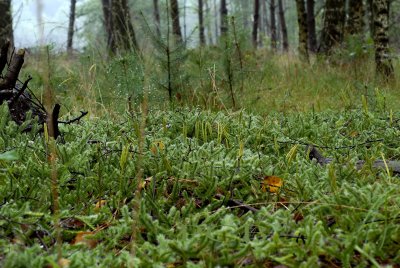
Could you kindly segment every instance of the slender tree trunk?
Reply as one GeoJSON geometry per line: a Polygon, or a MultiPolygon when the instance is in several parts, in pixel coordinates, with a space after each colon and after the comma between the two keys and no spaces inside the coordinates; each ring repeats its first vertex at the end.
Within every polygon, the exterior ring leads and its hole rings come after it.
{"type": "Polygon", "coordinates": [[[69,25],[68,30],[67,47],[67,51],[68,55],[72,56],[73,44],[74,27],[75,21],[75,14],[76,4],[76,0],[71,0],[70,5],[69,25]]]}
{"type": "Polygon", "coordinates": [[[250,28],[249,15],[251,12],[251,8],[249,6],[249,0],[245,0],[247,1],[240,1],[242,11],[243,21],[243,28],[246,29],[250,28]]]}
{"type": "Polygon", "coordinates": [[[345,0],[326,0],[325,9],[323,30],[322,31],[320,52],[329,54],[335,46],[340,45],[343,39],[345,19],[345,0]]]}
{"type": "Polygon", "coordinates": [[[275,10],[275,0],[270,0],[270,16],[271,34],[271,48],[272,50],[276,50],[277,46],[277,31],[276,27],[275,10]]]}
{"type": "Polygon", "coordinates": [[[14,46],[13,29],[12,21],[11,4],[11,0],[0,0],[0,48],[8,39],[10,42],[10,46],[12,47],[14,46]]]}
{"type": "Polygon", "coordinates": [[[254,0],[254,13],[253,28],[252,35],[253,47],[256,49],[258,45],[258,33],[260,12],[260,4],[259,0],[254,0]]]}
{"type": "Polygon", "coordinates": [[[214,14],[214,23],[215,37],[216,43],[218,42],[219,32],[218,18],[219,14],[217,5],[217,1],[215,0],[213,0],[214,14]]]}
{"type": "Polygon", "coordinates": [[[388,0],[373,0],[374,27],[374,33],[375,55],[376,69],[377,73],[381,75],[387,79],[393,78],[394,71],[390,55],[389,46],[389,36],[388,32],[389,22],[389,4],[388,0]]]}
{"type": "Polygon", "coordinates": [[[299,29],[299,52],[302,57],[308,60],[308,36],[307,17],[305,8],[305,4],[304,0],[296,0],[297,12],[298,21],[299,29]]]}
{"type": "Polygon", "coordinates": [[[161,27],[160,20],[159,3],[158,0],[153,0],[153,13],[155,21],[156,27],[156,31],[158,36],[162,35],[161,34],[160,27],[161,27]]]}
{"type": "Polygon", "coordinates": [[[286,23],[285,14],[283,3],[283,0],[278,0],[279,16],[280,23],[282,36],[282,40],[283,50],[287,53],[289,49],[288,36],[286,23]]]}
{"type": "Polygon", "coordinates": [[[170,0],[171,7],[170,8],[171,12],[172,26],[172,31],[174,36],[177,43],[181,43],[183,42],[181,30],[180,26],[179,11],[178,1],[176,0],[170,0]]]}
{"type": "Polygon", "coordinates": [[[114,25],[113,31],[118,49],[122,51],[127,51],[132,49],[136,49],[138,48],[136,40],[135,32],[132,24],[127,0],[112,0],[112,9],[113,27],[114,25]]]}
{"type": "Polygon", "coordinates": [[[186,22],[187,10],[187,0],[184,0],[183,7],[183,39],[185,43],[186,46],[187,38],[187,26],[186,22]]]}
{"type": "Polygon", "coordinates": [[[102,0],[102,5],[104,20],[104,24],[107,36],[107,46],[110,52],[115,53],[116,51],[116,45],[114,36],[113,31],[114,26],[113,25],[112,7],[110,6],[112,5],[111,0],[102,0]]]}
{"type": "Polygon", "coordinates": [[[203,46],[205,45],[206,41],[205,42],[204,25],[203,8],[203,0],[198,0],[198,10],[199,28],[199,37],[200,45],[203,46]]]}
{"type": "Polygon", "coordinates": [[[270,25],[268,20],[267,5],[266,1],[268,0],[262,0],[262,7],[264,15],[263,19],[263,23],[265,26],[265,32],[266,36],[269,36],[270,34],[270,25]]]}
{"type": "Polygon", "coordinates": [[[357,0],[348,0],[349,7],[348,10],[348,19],[346,23],[346,33],[352,35],[361,35],[363,32],[364,22],[363,24],[364,12],[364,8],[363,1],[357,0]]]}
{"type": "Polygon", "coordinates": [[[225,36],[227,34],[228,30],[228,12],[227,7],[226,0],[221,0],[220,13],[220,21],[221,19],[220,26],[221,36],[225,36]]]}
{"type": "Polygon", "coordinates": [[[211,19],[210,21],[211,15],[210,16],[211,8],[208,1],[210,0],[204,0],[206,17],[206,21],[207,33],[208,42],[211,46],[213,43],[212,28],[211,23],[211,19]]]}
{"type": "Polygon", "coordinates": [[[312,53],[316,53],[317,51],[317,45],[316,28],[314,8],[315,6],[315,0],[307,0],[307,17],[308,37],[308,45],[309,49],[312,53]]]}

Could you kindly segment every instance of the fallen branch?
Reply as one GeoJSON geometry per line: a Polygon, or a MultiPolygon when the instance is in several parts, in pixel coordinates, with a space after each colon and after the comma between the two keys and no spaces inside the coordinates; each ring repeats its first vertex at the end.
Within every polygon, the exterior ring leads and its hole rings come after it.
{"type": "MultiPolygon", "coordinates": [[[[255,208],[245,204],[241,201],[234,199],[228,199],[227,202],[228,207],[231,206],[233,206],[247,211],[258,212],[259,210],[255,208]]],[[[215,197],[220,200],[224,200],[226,198],[225,196],[220,194],[216,194],[215,197]]]]}
{"type": "Polygon", "coordinates": [[[81,115],[75,118],[68,121],[58,121],[59,124],[68,124],[66,125],[74,123],[78,121],[88,114],[88,112],[87,111],[83,112],[85,111],[81,111],[81,115]]]}
{"type": "MultiPolygon", "coordinates": [[[[394,161],[390,160],[386,161],[382,160],[377,160],[372,163],[372,168],[379,169],[386,169],[387,166],[393,173],[393,175],[400,176],[400,161],[394,161]]],[[[325,158],[314,146],[310,145],[306,147],[309,154],[309,158],[310,160],[314,159],[318,162],[317,163],[323,166],[332,162],[333,162],[333,158],[325,158]]],[[[355,166],[357,170],[361,170],[364,166],[367,163],[363,160],[358,160],[355,166]]]]}

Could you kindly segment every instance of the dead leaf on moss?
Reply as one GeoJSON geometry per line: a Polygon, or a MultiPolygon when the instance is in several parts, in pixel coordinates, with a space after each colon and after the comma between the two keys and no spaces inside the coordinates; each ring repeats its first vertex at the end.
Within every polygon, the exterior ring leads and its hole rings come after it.
{"type": "Polygon", "coordinates": [[[283,185],[283,179],[279,177],[275,176],[266,176],[263,178],[262,185],[262,190],[265,192],[267,192],[267,190],[272,193],[277,193],[283,185]]]}

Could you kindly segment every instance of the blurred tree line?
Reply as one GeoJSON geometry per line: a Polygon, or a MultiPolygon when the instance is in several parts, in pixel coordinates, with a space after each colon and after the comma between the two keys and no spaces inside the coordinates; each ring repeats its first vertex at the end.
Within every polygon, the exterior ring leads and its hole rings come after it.
{"type": "MultiPolygon", "coordinates": [[[[310,53],[328,56],[352,42],[363,48],[374,44],[375,56],[378,72],[390,78],[393,73],[392,60],[395,50],[400,48],[400,1],[394,0],[242,0],[80,0],[76,9],[76,0],[71,0],[71,5],[68,38],[68,51],[72,51],[73,39],[75,29],[74,22],[76,17],[83,19],[84,27],[77,33],[78,37],[87,39],[88,46],[105,47],[113,54],[132,50],[140,51],[147,46],[148,32],[153,31],[160,39],[172,37],[173,44],[182,44],[188,48],[200,46],[217,46],[223,43],[223,37],[232,30],[232,21],[236,30],[243,37],[241,42],[248,43],[256,49],[267,49],[278,52],[296,51],[307,60],[310,53]]],[[[13,39],[12,30],[11,0],[0,0],[0,40],[13,39]]]]}

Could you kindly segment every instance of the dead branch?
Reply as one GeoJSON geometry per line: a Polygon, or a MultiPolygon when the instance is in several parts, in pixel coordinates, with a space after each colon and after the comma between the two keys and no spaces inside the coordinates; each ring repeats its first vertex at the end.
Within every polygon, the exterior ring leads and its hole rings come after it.
{"type": "MultiPolygon", "coordinates": [[[[245,204],[241,201],[234,199],[228,199],[227,202],[228,207],[230,206],[234,206],[244,210],[247,211],[257,212],[259,211],[258,209],[245,204]]],[[[225,196],[220,194],[216,194],[215,197],[220,200],[224,200],[226,198],[225,196]]]]}
{"type": "Polygon", "coordinates": [[[10,65],[4,78],[0,83],[0,90],[9,89],[10,89],[14,88],[18,78],[19,74],[20,71],[24,62],[25,49],[20,49],[12,58],[10,65]]]}
{"type": "Polygon", "coordinates": [[[59,124],[68,124],[66,125],[74,123],[78,121],[88,114],[88,112],[86,111],[81,111],[81,115],[75,118],[68,121],[58,121],[59,124]]]}
{"type": "MultiPolygon", "coordinates": [[[[372,168],[377,169],[386,169],[386,165],[393,173],[393,175],[400,176],[400,161],[396,161],[390,160],[386,161],[382,160],[377,160],[372,163],[372,168]]],[[[309,158],[310,160],[314,159],[318,162],[317,163],[323,166],[332,162],[333,162],[333,158],[325,158],[314,146],[310,145],[311,146],[307,146],[307,152],[309,152],[309,158]]],[[[357,170],[361,170],[367,162],[363,160],[358,160],[356,163],[355,167],[357,170]]]]}

